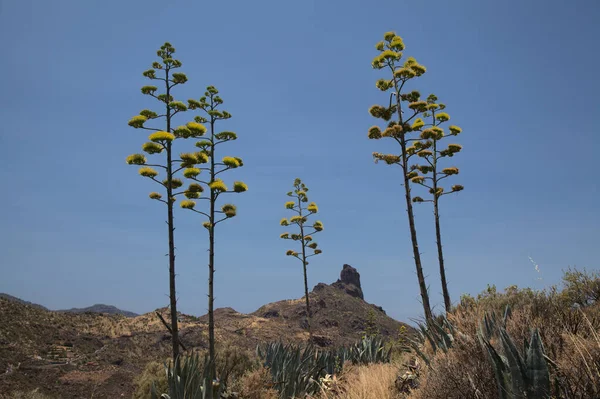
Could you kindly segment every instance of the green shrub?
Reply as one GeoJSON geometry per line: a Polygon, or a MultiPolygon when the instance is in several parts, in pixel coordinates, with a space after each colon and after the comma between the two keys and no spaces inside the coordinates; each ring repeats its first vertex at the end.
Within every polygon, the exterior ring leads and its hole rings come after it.
{"type": "Polygon", "coordinates": [[[149,397],[153,383],[154,383],[159,392],[167,392],[167,378],[164,364],[156,361],[153,361],[147,364],[143,372],[134,380],[135,388],[133,399],[146,399],[149,397]]]}

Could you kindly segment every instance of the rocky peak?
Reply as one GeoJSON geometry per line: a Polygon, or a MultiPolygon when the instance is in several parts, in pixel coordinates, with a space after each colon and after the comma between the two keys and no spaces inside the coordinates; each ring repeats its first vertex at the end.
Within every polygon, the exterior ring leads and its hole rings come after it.
{"type": "Polygon", "coordinates": [[[336,282],[331,285],[334,287],[343,290],[350,295],[364,300],[364,297],[360,281],[360,275],[356,269],[348,264],[344,264],[342,270],[340,274],[340,278],[336,282]]]}

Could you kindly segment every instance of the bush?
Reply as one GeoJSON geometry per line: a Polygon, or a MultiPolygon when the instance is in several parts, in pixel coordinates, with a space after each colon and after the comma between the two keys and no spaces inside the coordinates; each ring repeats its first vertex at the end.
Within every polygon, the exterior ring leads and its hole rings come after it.
{"type": "Polygon", "coordinates": [[[133,395],[133,399],[146,399],[150,397],[153,382],[159,392],[167,392],[167,378],[164,363],[154,361],[147,364],[143,372],[134,380],[135,390],[133,395]]]}
{"type": "Polygon", "coordinates": [[[533,329],[538,329],[547,360],[553,398],[600,398],[600,303],[599,299],[600,275],[570,270],[565,273],[562,290],[556,287],[541,291],[512,286],[499,293],[493,285],[475,298],[471,296],[463,296],[459,305],[447,316],[453,340],[451,347],[446,351],[435,351],[429,340],[423,340],[420,350],[430,359],[430,367],[425,368],[420,375],[419,388],[411,393],[409,397],[414,399],[427,398],[498,398],[498,387],[490,354],[478,337],[479,330],[501,356],[507,357],[506,347],[497,333],[499,326],[503,326],[521,354],[523,342],[530,340],[533,329]],[[496,314],[496,333],[489,334],[483,322],[485,316],[491,324],[492,314],[496,314]],[[504,324],[502,315],[508,305],[511,311],[504,324]]]}
{"type": "Polygon", "coordinates": [[[231,391],[239,393],[239,397],[246,399],[279,399],[279,394],[273,387],[270,371],[266,368],[262,366],[258,368],[247,372],[239,379],[234,382],[231,391]]]}

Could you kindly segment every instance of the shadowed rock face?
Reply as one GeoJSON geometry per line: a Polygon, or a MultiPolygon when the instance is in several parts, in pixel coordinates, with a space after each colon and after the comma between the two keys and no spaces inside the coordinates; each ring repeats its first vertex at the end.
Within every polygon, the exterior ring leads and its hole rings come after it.
{"type": "Polygon", "coordinates": [[[348,264],[344,264],[341,272],[340,277],[332,286],[345,291],[345,292],[354,297],[357,297],[364,300],[364,297],[360,281],[360,275],[357,270],[348,264]]]}

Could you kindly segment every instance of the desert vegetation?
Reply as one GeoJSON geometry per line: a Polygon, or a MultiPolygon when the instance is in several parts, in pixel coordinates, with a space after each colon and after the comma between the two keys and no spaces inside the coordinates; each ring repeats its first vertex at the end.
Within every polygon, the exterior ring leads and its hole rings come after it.
{"type": "MultiPolygon", "coordinates": [[[[372,219],[390,228],[383,233],[409,242],[409,266],[398,264],[416,275],[412,283],[419,301],[419,316],[411,325],[392,319],[382,307],[366,302],[357,269],[345,263],[338,280],[330,284],[319,283],[310,290],[314,259],[321,261],[337,248],[382,240],[382,233],[375,229],[352,231],[356,243],[336,242],[324,228],[317,202],[323,207],[329,225],[325,199],[336,205],[350,200],[354,192],[365,189],[358,177],[343,196],[303,173],[286,175],[289,187],[273,184],[268,188],[282,197],[272,198],[277,207],[261,214],[259,222],[274,229],[261,240],[271,240],[280,258],[294,263],[294,298],[266,304],[251,313],[240,313],[229,307],[215,307],[215,298],[223,298],[216,272],[222,266],[217,253],[242,252],[244,244],[253,249],[254,241],[231,246],[224,227],[244,218],[243,200],[252,196],[253,181],[230,178],[247,170],[243,159],[252,163],[252,149],[238,155],[234,141],[254,140],[256,146],[267,146],[270,139],[242,132],[251,124],[265,130],[273,111],[259,101],[227,104],[209,76],[186,76],[173,44],[166,42],[159,47],[150,68],[140,72],[151,84],[141,86],[140,93],[156,106],[151,109],[130,108],[120,123],[146,135],[139,151],[128,155],[124,148],[120,156],[156,189],[147,195],[167,225],[157,241],[143,244],[166,246],[163,288],[168,287],[168,305],[146,314],[128,313],[102,314],[83,308],[72,314],[53,310],[0,294],[0,399],[53,399],[65,397],[121,397],[169,399],[600,399],[600,272],[567,267],[560,283],[539,289],[513,285],[500,289],[490,284],[477,295],[451,293],[451,278],[460,278],[457,262],[445,245],[456,241],[445,222],[447,199],[467,195],[472,179],[464,183],[460,160],[478,151],[463,152],[461,122],[470,116],[451,110],[452,94],[423,92],[431,72],[408,52],[403,36],[388,30],[370,48],[373,58],[365,58],[362,68],[374,77],[370,88],[380,99],[376,105],[359,104],[371,122],[358,126],[343,139],[375,145],[379,152],[364,152],[368,162],[388,166],[394,175],[395,197],[370,189],[371,201],[337,218],[348,223],[366,207],[382,207],[389,218],[400,216],[402,222],[372,219]],[[206,316],[189,316],[178,310],[178,289],[182,290],[178,253],[188,267],[207,275],[206,302],[200,294],[197,301],[206,304],[206,316]],[[444,308],[440,309],[431,297],[428,283],[439,278],[444,308]],[[184,221],[193,227],[194,242],[181,240],[176,228],[184,221]],[[184,101],[177,96],[182,85],[193,86],[198,96],[184,101]],[[423,254],[418,242],[436,242],[432,263],[423,254]],[[419,208],[431,206],[432,218],[421,218],[419,208]],[[182,247],[191,250],[190,258],[181,257],[182,247]],[[253,114],[238,112],[236,107],[247,107],[253,114]],[[325,239],[325,255],[316,239],[325,239]]],[[[272,153],[263,166],[267,174],[280,167],[276,159],[293,159],[291,154],[307,155],[314,143],[299,136],[287,153],[272,153]]],[[[218,31],[203,34],[202,61],[229,67],[236,62],[214,56],[208,46],[221,38],[218,31]]],[[[231,99],[244,89],[243,85],[224,83],[217,86],[231,99]]],[[[326,91],[342,82],[346,90],[354,81],[340,75],[339,81],[327,81],[326,91]]],[[[246,45],[242,36],[238,42],[220,43],[234,53],[246,45]]],[[[235,266],[250,270],[260,259],[258,254],[247,264],[235,266]]],[[[371,174],[388,173],[373,165],[371,174]]],[[[333,103],[326,116],[335,120],[333,103]]],[[[150,219],[158,227],[162,220],[154,215],[150,219]]],[[[162,295],[153,286],[150,295],[162,295]]],[[[243,238],[260,233],[253,229],[243,238]]],[[[276,125],[284,135],[286,126],[276,125]]],[[[248,294],[258,288],[247,286],[248,294]]]]}

